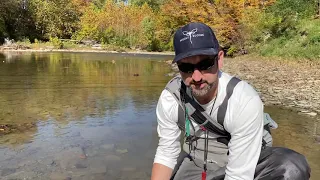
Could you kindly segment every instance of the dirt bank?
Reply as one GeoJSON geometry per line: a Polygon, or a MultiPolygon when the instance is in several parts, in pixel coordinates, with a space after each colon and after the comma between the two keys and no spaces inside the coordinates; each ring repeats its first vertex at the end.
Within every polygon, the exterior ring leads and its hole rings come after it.
{"type": "MultiPolygon", "coordinates": [[[[319,62],[303,60],[299,61],[295,60],[289,60],[265,58],[250,56],[241,56],[243,57],[231,58],[225,58],[223,71],[239,77],[240,79],[245,80],[255,88],[259,93],[265,105],[276,105],[289,108],[311,116],[316,116],[320,114],[320,64],[319,62]]],[[[173,70],[177,72],[176,66],[172,66],[173,70]]]]}

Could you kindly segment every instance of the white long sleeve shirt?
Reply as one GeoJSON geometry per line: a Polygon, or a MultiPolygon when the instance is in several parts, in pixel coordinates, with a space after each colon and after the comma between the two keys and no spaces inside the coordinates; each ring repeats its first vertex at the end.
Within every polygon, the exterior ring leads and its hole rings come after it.
{"type": "MultiPolygon", "coordinates": [[[[249,84],[244,81],[240,81],[234,89],[233,93],[229,100],[224,122],[224,127],[231,135],[231,139],[228,145],[229,155],[226,170],[225,180],[250,180],[254,178],[254,173],[261,150],[263,129],[263,104],[258,94],[249,84]]],[[[158,124],[157,131],[160,138],[154,161],[154,163],[162,164],[173,169],[177,162],[177,159],[181,150],[180,135],[183,135],[177,124],[178,118],[178,104],[170,92],[164,89],[161,94],[157,105],[156,112],[158,124]]],[[[218,92],[215,103],[212,101],[207,104],[201,106],[205,109],[208,115],[212,109],[211,117],[216,120],[219,105],[221,104],[225,97],[226,93],[226,87],[229,81],[232,77],[226,73],[220,72],[219,77],[218,92]]],[[[200,127],[194,122],[192,122],[196,129],[196,130],[200,127]]]]}

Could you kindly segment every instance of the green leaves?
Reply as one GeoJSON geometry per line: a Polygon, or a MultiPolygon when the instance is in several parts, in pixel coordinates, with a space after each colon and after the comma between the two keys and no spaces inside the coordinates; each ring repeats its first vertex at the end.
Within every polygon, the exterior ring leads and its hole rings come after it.
{"type": "Polygon", "coordinates": [[[79,23],[78,25],[80,12],[76,7],[70,0],[49,0],[45,1],[39,0],[31,0],[33,10],[33,14],[35,21],[36,26],[39,31],[41,31],[43,37],[48,39],[49,37],[70,38],[74,32],[78,29],[79,23]]]}

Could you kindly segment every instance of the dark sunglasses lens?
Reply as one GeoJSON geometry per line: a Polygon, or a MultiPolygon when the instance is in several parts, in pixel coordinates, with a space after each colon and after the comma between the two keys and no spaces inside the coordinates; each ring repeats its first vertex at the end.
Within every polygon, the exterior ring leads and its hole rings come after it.
{"type": "Polygon", "coordinates": [[[201,70],[207,70],[212,67],[215,63],[215,59],[213,58],[208,58],[206,59],[201,61],[198,65],[198,69],[201,70]]]}
{"type": "Polygon", "coordinates": [[[179,70],[185,73],[189,73],[193,72],[194,68],[195,67],[191,64],[186,63],[182,63],[178,65],[179,70]]]}
{"type": "Polygon", "coordinates": [[[192,73],[194,70],[196,68],[201,71],[203,70],[207,70],[213,66],[214,66],[216,57],[210,57],[208,58],[203,60],[197,64],[184,63],[178,64],[178,66],[179,70],[185,73],[192,73]]]}

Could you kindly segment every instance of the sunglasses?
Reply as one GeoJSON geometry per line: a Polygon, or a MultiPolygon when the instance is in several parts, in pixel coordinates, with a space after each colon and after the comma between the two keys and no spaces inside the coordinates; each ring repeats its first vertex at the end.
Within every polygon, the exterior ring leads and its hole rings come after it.
{"type": "Polygon", "coordinates": [[[215,57],[209,57],[204,59],[198,63],[197,64],[185,63],[180,63],[178,64],[178,68],[181,72],[188,73],[193,73],[195,69],[198,69],[200,71],[208,70],[209,69],[215,65],[216,60],[218,56],[213,56],[215,57]]]}

